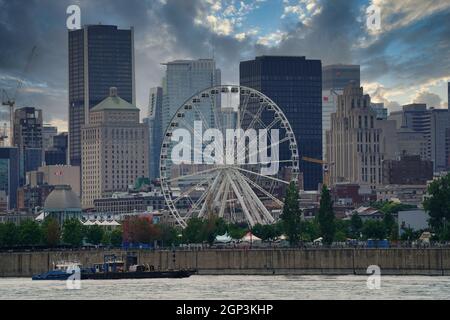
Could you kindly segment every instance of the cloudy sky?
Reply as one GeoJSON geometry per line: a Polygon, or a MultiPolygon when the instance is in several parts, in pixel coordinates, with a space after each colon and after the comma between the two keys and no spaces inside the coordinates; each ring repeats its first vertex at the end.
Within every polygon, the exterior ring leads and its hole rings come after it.
{"type": "Polygon", "coordinates": [[[146,107],[149,88],[160,84],[164,69],[161,63],[176,59],[202,58],[215,57],[223,75],[223,83],[238,83],[238,62],[261,54],[299,55],[322,60],[323,64],[352,63],[361,65],[363,86],[376,102],[384,102],[392,110],[398,109],[400,105],[412,102],[425,102],[434,107],[447,107],[447,82],[450,78],[450,1],[444,0],[197,0],[0,0],[0,89],[6,89],[11,95],[17,78],[24,78],[24,84],[17,101],[19,106],[31,106],[43,108],[45,122],[55,124],[62,130],[67,129],[67,49],[66,8],[72,4],[80,5],[82,24],[115,24],[122,28],[135,27],[136,74],[138,105],[142,110],[146,107]],[[381,29],[377,31],[368,30],[366,10],[371,4],[381,8],[381,29]],[[37,54],[27,74],[23,77],[23,70],[33,45],[37,45],[37,54]]]}

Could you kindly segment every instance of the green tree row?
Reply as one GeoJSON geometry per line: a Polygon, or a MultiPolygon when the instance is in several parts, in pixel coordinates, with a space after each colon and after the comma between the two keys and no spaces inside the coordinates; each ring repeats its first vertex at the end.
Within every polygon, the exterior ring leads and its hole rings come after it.
{"type": "Polygon", "coordinates": [[[74,219],[70,220],[66,220],[62,228],[56,220],[48,217],[41,225],[33,220],[25,220],[18,226],[13,223],[0,224],[0,247],[27,246],[43,246],[54,247],[60,245],[82,246],[84,240],[89,243],[95,245],[101,244],[106,245],[120,246],[122,242],[122,232],[119,228],[108,232],[99,226],[92,226],[86,227],[78,220],[74,219]]]}

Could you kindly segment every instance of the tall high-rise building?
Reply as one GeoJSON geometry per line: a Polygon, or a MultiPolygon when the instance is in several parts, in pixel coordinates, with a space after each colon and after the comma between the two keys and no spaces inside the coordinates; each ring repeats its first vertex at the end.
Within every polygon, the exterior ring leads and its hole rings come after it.
{"type": "Polygon", "coordinates": [[[160,153],[161,147],[163,134],[162,115],[162,105],[163,89],[160,87],[150,88],[150,91],[148,117],[144,119],[144,123],[148,124],[149,132],[149,178],[152,180],[158,179],[160,175],[159,172],[160,153]]]}
{"type": "Polygon", "coordinates": [[[90,110],[90,122],[82,128],[82,203],[84,208],[93,208],[94,200],[108,196],[117,191],[127,191],[140,177],[148,177],[148,126],[139,122],[139,109],[118,96],[116,88],[111,88],[110,96],[90,110]]]}
{"type": "Polygon", "coordinates": [[[337,64],[333,65],[324,66],[322,70],[322,76],[323,90],[344,90],[345,87],[352,82],[354,82],[356,86],[360,86],[360,65],[351,65],[337,64]]]}
{"type": "Polygon", "coordinates": [[[15,110],[14,118],[14,133],[13,137],[14,145],[18,147],[19,151],[20,173],[20,185],[24,185],[26,172],[35,170],[42,164],[43,158],[43,148],[42,131],[43,127],[42,110],[31,107],[25,107],[15,110]]]}
{"type": "Polygon", "coordinates": [[[44,124],[43,128],[42,129],[42,146],[44,150],[47,150],[53,147],[53,137],[57,135],[58,133],[58,128],[54,126],[48,124],[44,124]]]}
{"type": "Polygon", "coordinates": [[[387,120],[388,116],[388,110],[389,109],[385,108],[384,103],[371,103],[371,107],[377,114],[377,119],[380,120],[387,120]]]}
{"type": "Polygon", "coordinates": [[[367,186],[374,190],[381,185],[383,176],[382,161],[395,158],[395,149],[391,149],[390,145],[397,143],[387,136],[395,135],[395,121],[377,120],[377,114],[370,106],[370,95],[364,95],[363,89],[351,83],[338,98],[337,111],[331,117],[331,128],[327,133],[327,158],[330,163],[330,171],[331,185],[341,182],[349,182],[367,186]]]}
{"type": "MultiPolygon", "coordinates": [[[[162,130],[165,131],[170,121],[177,111],[182,105],[188,99],[200,91],[221,84],[221,73],[220,69],[216,68],[216,62],[212,59],[201,59],[197,60],[179,60],[165,63],[166,69],[166,73],[163,82],[163,99],[162,130]]],[[[208,105],[199,105],[205,119],[212,120],[213,114],[208,105]]]]}
{"type": "Polygon", "coordinates": [[[402,111],[392,112],[388,119],[396,120],[397,128],[405,127],[413,130],[422,133],[427,142],[426,153],[426,160],[432,160],[434,164],[434,171],[437,172],[445,171],[447,169],[448,159],[448,153],[446,153],[446,147],[447,129],[450,128],[450,119],[448,109],[427,109],[427,104],[411,104],[403,106],[402,111]]]}
{"type": "MultiPolygon", "coordinates": [[[[322,68],[320,60],[308,60],[304,57],[274,56],[260,56],[251,61],[240,62],[240,85],[258,90],[274,101],[283,111],[290,123],[295,135],[299,149],[300,157],[307,157],[322,160],[322,68]]],[[[303,175],[304,185],[304,190],[317,190],[323,178],[322,166],[314,163],[300,161],[300,169],[303,175]]],[[[280,158],[287,159],[287,155],[283,153],[291,152],[286,148],[280,147],[280,158]]],[[[262,120],[270,122],[263,113],[262,120]]]]}
{"type": "Polygon", "coordinates": [[[45,150],[45,161],[46,165],[67,165],[68,136],[68,132],[63,132],[53,137],[53,142],[51,148],[45,150]]]}
{"type": "Polygon", "coordinates": [[[110,87],[117,87],[121,97],[129,103],[135,104],[134,55],[134,34],[133,27],[129,30],[120,30],[117,26],[99,25],[89,25],[79,30],[69,31],[68,41],[69,47],[69,135],[70,163],[77,166],[81,165],[81,129],[83,125],[89,122],[89,110],[106,98],[110,87]]]}
{"type": "Polygon", "coordinates": [[[323,159],[325,159],[326,151],[326,131],[330,129],[331,123],[331,114],[336,112],[337,106],[337,97],[342,94],[345,87],[351,83],[353,83],[358,86],[360,85],[360,65],[350,65],[338,64],[336,65],[323,66],[322,71],[322,132],[323,154],[323,159]]]}
{"type": "Polygon", "coordinates": [[[17,202],[17,191],[19,187],[19,149],[16,147],[0,147],[0,193],[6,194],[7,200],[7,209],[10,210],[16,208],[17,202]]]}

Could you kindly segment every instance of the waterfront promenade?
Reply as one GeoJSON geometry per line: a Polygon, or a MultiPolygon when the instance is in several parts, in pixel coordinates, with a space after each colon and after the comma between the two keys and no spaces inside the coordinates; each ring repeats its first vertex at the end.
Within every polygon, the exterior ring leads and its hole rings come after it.
{"type": "MultiPolygon", "coordinates": [[[[383,275],[425,275],[450,276],[450,248],[425,248],[421,249],[413,248],[371,249],[352,248],[340,249],[312,248],[310,249],[215,249],[193,250],[133,250],[138,256],[139,264],[147,264],[162,270],[195,268],[200,275],[351,275],[365,275],[369,265],[376,265],[380,267],[383,275]]],[[[67,251],[19,252],[6,252],[0,253],[0,277],[29,277],[34,274],[48,271],[57,261],[78,261],[86,266],[103,261],[104,255],[113,253],[125,259],[127,252],[122,250],[99,250],[67,251]]]]}

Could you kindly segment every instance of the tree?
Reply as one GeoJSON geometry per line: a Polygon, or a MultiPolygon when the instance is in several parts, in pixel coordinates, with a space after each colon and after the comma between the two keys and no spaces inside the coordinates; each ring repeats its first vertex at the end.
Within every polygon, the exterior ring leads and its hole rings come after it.
{"type": "Polygon", "coordinates": [[[279,236],[281,235],[280,228],[275,224],[270,225],[266,225],[256,224],[252,229],[252,233],[256,236],[260,238],[264,241],[274,240],[275,239],[279,236]]]}
{"type": "Polygon", "coordinates": [[[364,224],[362,231],[365,238],[368,239],[378,240],[382,240],[385,238],[386,232],[385,226],[383,222],[379,221],[371,220],[367,220],[364,224]]]}
{"type": "Polygon", "coordinates": [[[393,240],[393,239],[397,239],[398,232],[397,227],[397,225],[394,216],[390,213],[386,213],[383,218],[383,221],[384,227],[389,238],[393,240]]]}
{"type": "Polygon", "coordinates": [[[122,244],[122,232],[121,228],[115,228],[111,233],[110,239],[111,243],[112,246],[116,247],[120,247],[122,244]]]}
{"type": "Polygon", "coordinates": [[[187,223],[187,225],[182,234],[183,241],[186,243],[202,243],[207,240],[204,232],[205,228],[205,222],[203,219],[197,218],[191,218],[187,223]]]}
{"type": "Polygon", "coordinates": [[[283,212],[281,217],[286,235],[291,245],[298,245],[300,240],[301,232],[301,211],[299,207],[299,193],[298,188],[294,182],[291,182],[287,189],[284,203],[283,212]]]}
{"type": "Polygon", "coordinates": [[[320,229],[318,224],[316,220],[314,219],[310,220],[302,221],[301,230],[301,238],[304,242],[305,241],[311,242],[320,237],[320,229]]]}
{"type": "Polygon", "coordinates": [[[423,203],[425,211],[430,215],[429,223],[433,231],[437,234],[447,234],[446,230],[448,229],[450,221],[450,174],[446,175],[446,176],[434,181],[429,185],[428,190],[429,198],[428,196],[423,203]]]}
{"type": "Polygon", "coordinates": [[[333,204],[330,193],[328,188],[324,185],[322,189],[320,204],[320,207],[318,215],[318,221],[320,229],[321,234],[323,238],[323,243],[328,244],[332,244],[336,230],[335,225],[335,217],[333,209],[333,204]]]}
{"type": "Polygon", "coordinates": [[[63,242],[70,245],[75,247],[77,246],[81,246],[85,235],[85,231],[84,227],[81,222],[77,219],[69,219],[64,222],[63,227],[63,232],[62,234],[63,242]]]}
{"type": "Polygon", "coordinates": [[[19,240],[18,230],[17,226],[14,223],[10,222],[5,223],[0,229],[0,245],[10,247],[18,244],[20,239],[19,240]]]}
{"type": "Polygon", "coordinates": [[[18,229],[19,236],[19,240],[20,244],[25,245],[37,245],[41,242],[42,236],[42,231],[39,225],[39,224],[32,220],[27,220],[20,224],[20,225],[18,229]]]}
{"type": "Polygon", "coordinates": [[[111,236],[112,232],[111,232],[105,231],[107,232],[103,232],[102,238],[100,243],[104,246],[108,246],[111,245],[111,236]]]}
{"type": "Polygon", "coordinates": [[[171,246],[179,243],[180,242],[179,235],[182,231],[177,228],[173,227],[169,225],[163,224],[159,224],[158,227],[160,231],[161,237],[160,239],[163,247],[166,246],[171,246]]]}
{"type": "Polygon", "coordinates": [[[363,222],[361,218],[358,214],[357,215],[356,213],[352,215],[350,221],[350,232],[351,230],[352,237],[357,239],[361,237],[360,236],[363,226],[363,222]]]}
{"type": "Polygon", "coordinates": [[[100,244],[102,240],[105,233],[102,227],[97,225],[92,225],[94,226],[89,226],[86,231],[86,235],[87,241],[91,244],[96,245],[100,244]]]}
{"type": "Polygon", "coordinates": [[[248,230],[248,226],[245,224],[229,224],[227,227],[229,236],[234,239],[241,239],[245,235],[248,230]]]}
{"type": "Polygon", "coordinates": [[[47,217],[43,222],[42,226],[41,226],[43,242],[48,246],[50,247],[54,247],[58,245],[61,237],[60,226],[57,220],[51,217],[47,217]]]}

